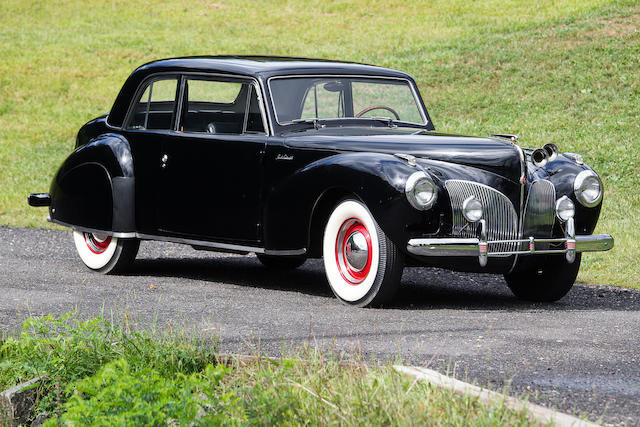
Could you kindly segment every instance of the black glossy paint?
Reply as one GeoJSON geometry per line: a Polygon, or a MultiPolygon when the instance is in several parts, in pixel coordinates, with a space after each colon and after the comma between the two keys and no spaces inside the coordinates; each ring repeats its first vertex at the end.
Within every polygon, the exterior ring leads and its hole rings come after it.
{"type": "MultiPolygon", "coordinates": [[[[427,125],[410,128],[390,128],[385,123],[369,121],[343,121],[317,129],[311,124],[280,126],[274,121],[267,79],[280,75],[328,74],[384,76],[412,80],[408,75],[394,70],[358,64],[290,58],[240,57],[200,57],[163,60],[144,65],[133,72],[122,88],[109,115],[92,120],[80,129],[75,150],[62,165],[52,183],[50,215],[53,221],[69,225],[107,231],[229,243],[274,251],[305,250],[311,256],[319,256],[318,247],[327,215],[343,196],[357,197],[365,203],[385,233],[403,250],[411,237],[447,237],[451,231],[451,208],[443,183],[449,179],[463,179],[485,184],[505,194],[519,213],[521,200],[534,180],[547,178],[555,185],[558,197],[567,194],[577,204],[576,225],[579,234],[590,234],[597,223],[600,207],[584,208],[575,199],[572,186],[575,175],[588,167],[561,156],[541,170],[527,161],[526,185],[522,187],[520,154],[516,146],[506,139],[469,137],[436,133],[430,120],[427,125]],[[270,130],[269,135],[188,134],[174,130],[123,130],[122,126],[132,99],[144,81],[158,73],[170,73],[174,75],[231,75],[254,79],[258,82],[270,130]],[[425,213],[412,208],[403,193],[407,177],[418,170],[429,172],[439,189],[439,197],[435,206],[425,213]],[[410,166],[395,153],[411,154],[417,158],[417,165],[410,166]]],[[[410,259],[409,263],[427,264],[464,270],[501,272],[511,268],[513,257],[500,260],[491,259],[488,268],[481,270],[476,259],[410,259]]],[[[561,236],[563,231],[557,223],[553,235],[561,236]]],[[[174,122],[171,129],[180,128],[174,122]]]]}

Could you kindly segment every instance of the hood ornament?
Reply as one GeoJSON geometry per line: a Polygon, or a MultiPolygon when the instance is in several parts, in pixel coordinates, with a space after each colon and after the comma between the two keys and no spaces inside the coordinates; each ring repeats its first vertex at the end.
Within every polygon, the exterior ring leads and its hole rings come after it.
{"type": "Polygon", "coordinates": [[[402,159],[406,161],[409,166],[416,166],[416,157],[412,155],[403,153],[397,153],[393,155],[395,156],[402,159]]]}
{"type": "Polygon", "coordinates": [[[507,139],[513,141],[511,142],[517,143],[518,139],[518,135],[513,134],[499,133],[497,134],[492,134],[491,136],[499,138],[507,139]]]}

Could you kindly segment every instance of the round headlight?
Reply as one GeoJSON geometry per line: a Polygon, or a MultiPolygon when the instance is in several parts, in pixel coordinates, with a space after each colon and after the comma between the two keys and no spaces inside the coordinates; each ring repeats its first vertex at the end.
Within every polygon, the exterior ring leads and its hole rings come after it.
{"type": "Polygon", "coordinates": [[[481,202],[475,196],[469,196],[463,203],[462,207],[462,211],[463,215],[468,221],[473,223],[478,221],[482,218],[483,214],[483,207],[481,202]]]}
{"type": "Polygon", "coordinates": [[[575,213],[575,208],[574,204],[566,195],[556,201],[556,214],[559,219],[564,222],[573,217],[575,213]]]}
{"type": "Polygon", "coordinates": [[[583,205],[587,207],[593,207],[599,204],[602,198],[602,184],[598,176],[592,170],[586,170],[579,173],[576,177],[574,183],[574,193],[578,201],[583,205]]]}
{"type": "Polygon", "coordinates": [[[426,210],[430,208],[434,205],[437,198],[437,187],[431,178],[425,172],[414,172],[407,180],[405,187],[405,194],[410,204],[415,208],[419,210],[426,210]]]}

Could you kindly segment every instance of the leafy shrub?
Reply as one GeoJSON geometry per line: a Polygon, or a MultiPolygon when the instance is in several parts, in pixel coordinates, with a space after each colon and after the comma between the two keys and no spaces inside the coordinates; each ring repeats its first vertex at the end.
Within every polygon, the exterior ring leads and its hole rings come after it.
{"type": "Polygon", "coordinates": [[[527,413],[510,410],[501,405],[483,406],[475,398],[463,396],[399,375],[391,366],[367,367],[357,359],[346,365],[340,355],[329,355],[308,349],[299,350],[295,355],[307,361],[260,359],[253,363],[232,362],[230,367],[218,365],[210,343],[171,334],[163,336],[142,332],[130,332],[101,318],[82,322],[72,314],[58,318],[49,317],[27,320],[19,337],[6,337],[0,343],[0,382],[10,385],[46,373],[46,380],[40,391],[39,410],[54,414],[48,425],[300,425],[396,425],[400,424],[495,425],[531,425],[527,413]]]}
{"type": "Polygon", "coordinates": [[[118,359],[124,359],[133,371],[151,368],[164,377],[203,371],[206,366],[214,360],[214,346],[207,342],[200,342],[196,339],[173,335],[155,336],[147,332],[131,332],[102,318],[81,321],[73,313],[57,318],[51,316],[27,319],[24,323],[22,333],[17,337],[7,337],[0,346],[0,387],[5,388],[37,376],[45,375],[46,379],[40,390],[39,410],[55,413],[71,394],[66,386],[80,379],[92,376],[105,364],[118,359]]]}
{"type": "Polygon", "coordinates": [[[232,406],[231,396],[219,395],[211,392],[222,379],[228,370],[224,366],[207,365],[203,374],[194,373],[190,375],[178,374],[171,378],[164,377],[155,369],[149,368],[134,370],[124,358],[105,364],[94,376],[77,381],[69,386],[69,391],[73,393],[70,398],[63,406],[64,413],[59,420],[51,419],[47,425],[54,426],[60,423],[68,425],[94,425],[98,426],[123,425],[165,425],[173,420],[182,424],[200,423],[207,424],[219,424],[229,420],[226,413],[231,411],[221,411],[216,409],[232,406]]]}

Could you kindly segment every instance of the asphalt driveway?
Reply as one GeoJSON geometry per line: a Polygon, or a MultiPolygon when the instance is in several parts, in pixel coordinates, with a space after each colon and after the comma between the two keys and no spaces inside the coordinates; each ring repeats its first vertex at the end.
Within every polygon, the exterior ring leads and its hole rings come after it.
{"type": "Polygon", "coordinates": [[[551,304],[527,304],[513,298],[501,276],[451,273],[445,270],[406,268],[402,288],[394,306],[383,309],[358,309],[339,304],[328,288],[320,260],[309,261],[299,269],[285,274],[264,270],[255,257],[200,252],[186,246],[144,241],[133,270],[128,276],[104,276],[88,271],[77,258],[69,232],[0,227],[0,329],[12,332],[28,315],[61,314],[76,310],[82,318],[103,314],[120,316],[126,313],[140,327],[171,325],[221,339],[220,351],[243,353],[260,352],[271,355],[304,344],[361,354],[368,361],[402,360],[406,364],[425,366],[444,372],[454,372],[458,378],[500,390],[507,386],[511,395],[528,394],[533,401],[573,414],[608,423],[640,425],[640,291],[597,285],[577,285],[562,301],[551,304]]]}

